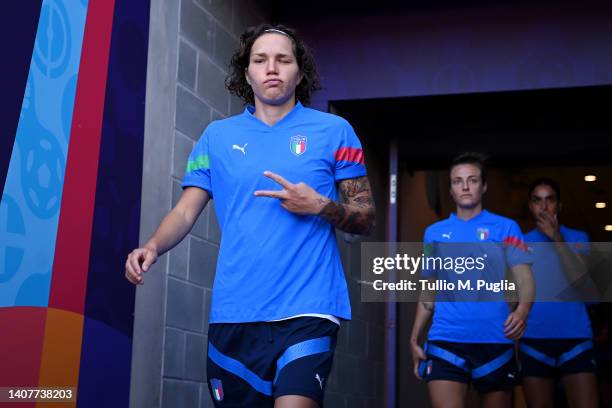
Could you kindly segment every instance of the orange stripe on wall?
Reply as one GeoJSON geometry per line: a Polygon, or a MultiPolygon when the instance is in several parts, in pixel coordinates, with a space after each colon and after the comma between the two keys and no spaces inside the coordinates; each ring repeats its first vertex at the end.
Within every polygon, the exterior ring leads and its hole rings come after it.
{"type": "MultiPolygon", "coordinates": [[[[67,311],[49,308],[47,314],[42,355],[39,378],[39,387],[72,387],[77,388],[79,375],[82,337],[84,320],[82,315],[67,311]]],[[[76,402],[72,403],[62,403],[57,405],[65,408],[76,407],[76,402]]],[[[42,403],[37,403],[36,407],[49,408],[54,404],[42,403]]]]}

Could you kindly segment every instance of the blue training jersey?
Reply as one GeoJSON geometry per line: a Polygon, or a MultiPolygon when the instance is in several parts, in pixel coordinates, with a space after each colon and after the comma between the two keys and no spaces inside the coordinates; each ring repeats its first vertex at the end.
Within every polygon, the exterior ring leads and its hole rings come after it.
{"type": "MultiPolygon", "coordinates": [[[[557,339],[576,338],[592,338],[592,331],[590,321],[583,302],[535,302],[530,312],[524,338],[553,338],[557,339]]],[[[532,246],[534,258],[533,271],[537,292],[545,292],[551,296],[562,292],[569,287],[568,280],[565,274],[563,265],[550,239],[544,234],[535,228],[524,236],[527,243],[550,243],[550,245],[541,244],[532,246]]],[[[585,232],[568,228],[562,225],[560,229],[561,234],[571,250],[577,253],[589,254],[589,238],[585,232]]]]}
{"type": "MultiPolygon", "coordinates": [[[[484,259],[484,270],[447,270],[423,269],[423,277],[433,277],[437,279],[470,280],[472,284],[479,278],[488,282],[496,282],[506,279],[508,268],[521,264],[531,264],[531,257],[524,243],[521,230],[515,221],[484,210],[476,216],[466,221],[453,214],[447,219],[434,223],[425,230],[424,244],[430,249],[426,251],[428,256],[456,258],[462,256],[484,259]]],[[[503,292],[496,295],[497,301],[478,302],[482,295],[481,291],[462,291],[458,299],[471,299],[475,301],[437,301],[435,306],[432,325],[428,334],[428,339],[466,343],[513,343],[510,339],[504,337],[504,323],[510,312],[508,304],[504,301],[503,292]]],[[[484,296],[488,301],[492,297],[484,296]]]]}
{"type": "Polygon", "coordinates": [[[216,213],[222,234],[211,301],[210,323],[234,323],[275,320],[305,313],[329,314],[344,319],[352,318],[346,282],[332,225],[318,216],[300,215],[284,210],[279,199],[253,196],[256,190],[282,190],[282,186],[262,174],[266,170],[279,174],[291,183],[304,182],[324,196],[336,199],[336,181],[366,176],[361,144],[349,123],[338,116],[303,107],[299,102],[288,114],[272,127],[254,117],[254,107],[247,107],[242,114],[210,123],[200,138],[189,158],[182,188],[193,186],[205,189],[214,199],[216,213]]]}

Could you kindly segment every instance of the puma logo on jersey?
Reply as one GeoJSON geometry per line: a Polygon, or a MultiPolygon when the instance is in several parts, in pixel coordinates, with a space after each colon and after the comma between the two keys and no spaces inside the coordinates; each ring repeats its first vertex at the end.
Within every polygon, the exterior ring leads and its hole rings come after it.
{"type": "Polygon", "coordinates": [[[442,233],[442,237],[450,240],[451,238],[452,231],[448,233],[442,233]]]}
{"type": "Polygon", "coordinates": [[[246,155],[246,151],[245,150],[248,143],[245,143],[242,147],[236,144],[233,144],[232,149],[241,151],[244,154],[242,155],[246,155]]]}
{"type": "Polygon", "coordinates": [[[323,389],[323,381],[324,379],[320,377],[318,373],[315,376],[315,378],[319,383],[321,390],[323,389]]]}

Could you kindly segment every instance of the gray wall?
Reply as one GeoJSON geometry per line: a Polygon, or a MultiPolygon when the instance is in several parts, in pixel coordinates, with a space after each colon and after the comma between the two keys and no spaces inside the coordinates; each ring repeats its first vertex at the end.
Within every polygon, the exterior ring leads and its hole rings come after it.
{"type": "MultiPolygon", "coordinates": [[[[151,9],[145,131],[144,165],[141,216],[141,243],[145,242],[178,199],[187,157],[204,128],[210,121],[242,111],[242,104],[224,89],[224,80],[231,53],[238,47],[238,36],[246,27],[263,21],[266,17],[257,1],[230,0],[151,0],[151,9]]],[[[191,233],[175,248],[161,258],[145,277],[145,284],[137,289],[133,350],[131,393],[131,407],[212,407],[206,384],[205,360],[208,311],[213,275],[220,235],[212,204],[205,209],[191,233]]]]}
{"type": "MultiPolygon", "coordinates": [[[[203,130],[210,121],[240,112],[243,108],[241,102],[228,94],[223,85],[230,56],[238,45],[238,36],[247,26],[266,21],[266,5],[264,1],[228,0],[151,0],[151,13],[147,89],[143,184],[141,216],[141,243],[145,242],[178,199],[187,157],[203,130]]],[[[168,254],[161,257],[145,277],[145,284],[137,289],[133,350],[131,394],[131,407],[212,407],[205,379],[208,309],[220,235],[213,203],[206,208],[189,236],[168,254]]],[[[332,375],[329,383],[326,407],[379,407],[382,403],[382,358],[383,330],[381,305],[361,304],[359,289],[359,242],[349,245],[340,240],[353,306],[354,320],[342,327],[332,375]]],[[[381,204],[379,208],[379,225],[385,225],[382,216],[384,208],[381,204]]],[[[369,171],[378,172],[375,165],[369,171]]]]}

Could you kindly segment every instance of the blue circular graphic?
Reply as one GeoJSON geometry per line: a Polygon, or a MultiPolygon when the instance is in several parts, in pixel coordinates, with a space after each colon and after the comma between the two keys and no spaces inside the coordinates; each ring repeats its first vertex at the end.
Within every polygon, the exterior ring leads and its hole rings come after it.
{"type": "Polygon", "coordinates": [[[68,65],[71,53],[71,36],[69,20],[65,9],[61,2],[54,0],[44,2],[42,7],[39,21],[38,34],[37,32],[34,54],[34,61],[42,73],[49,78],[55,78],[61,75],[66,69],[68,65]]]}
{"type": "Polygon", "coordinates": [[[21,168],[21,179],[23,194],[30,210],[39,218],[46,219],[56,214],[61,204],[61,195],[63,184],[63,174],[65,167],[65,159],[58,143],[49,132],[41,132],[36,140],[26,148],[22,149],[21,168]]]}
{"type": "Polygon", "coordinates": [[[21,210],[17,204],[8,194],[4,194],[0,203],[0,283],[6,282],[12,279],[16,274],[22,264],[26,243],[24,219],[21,210]]]}

